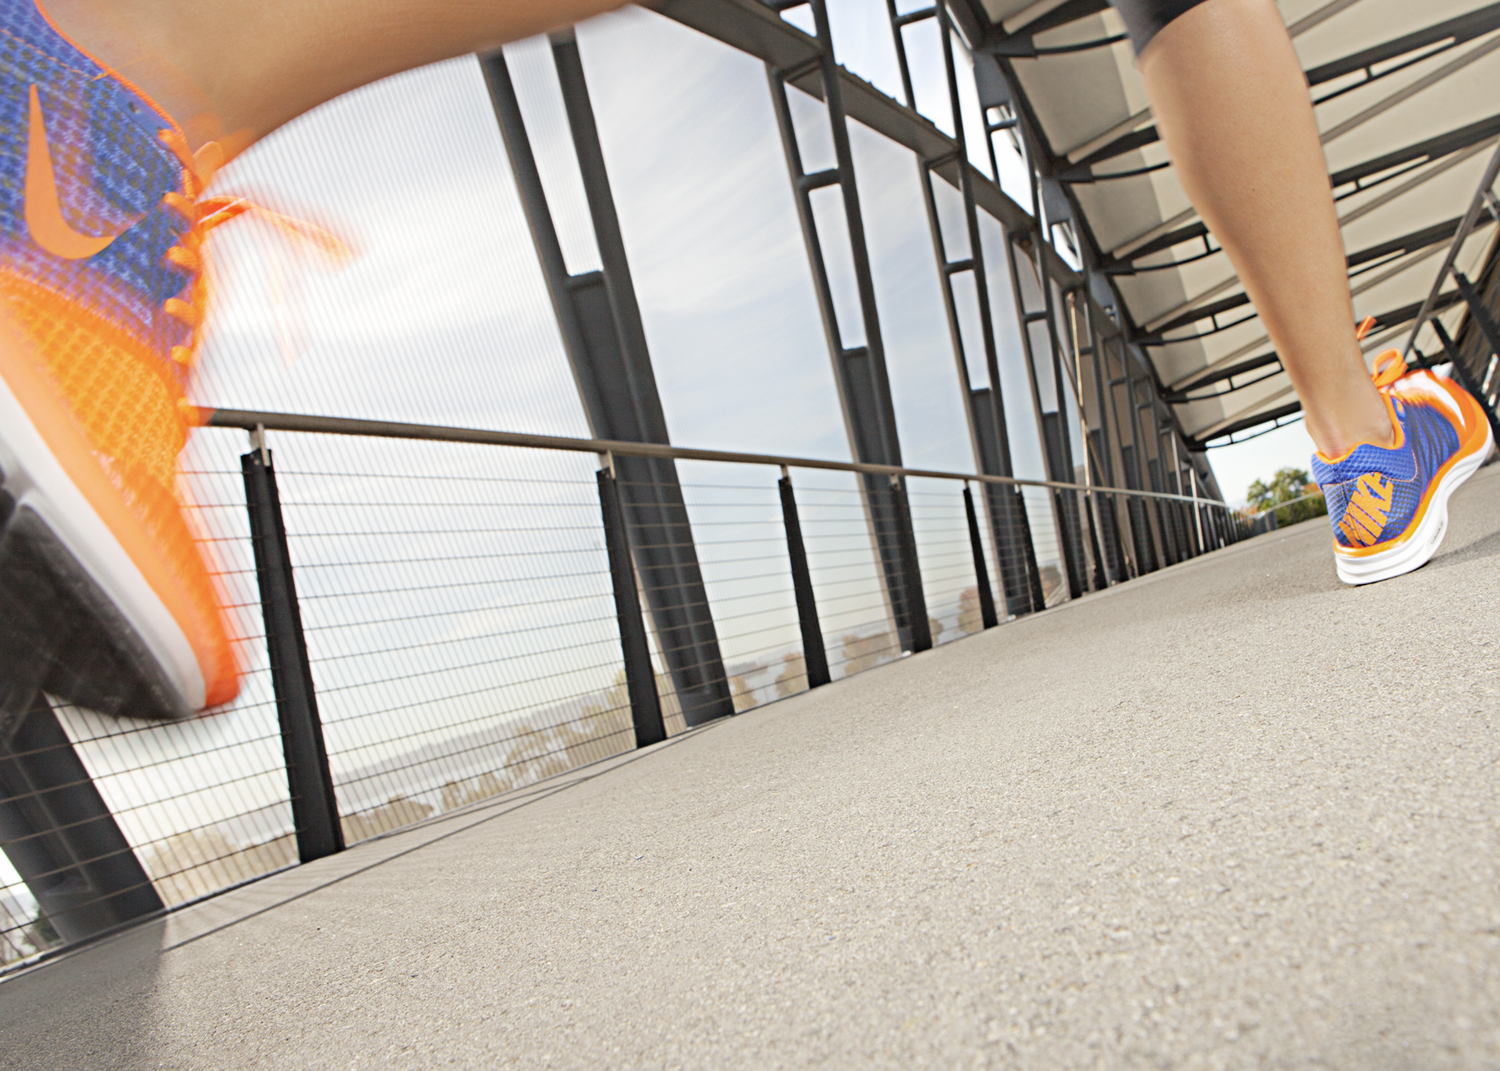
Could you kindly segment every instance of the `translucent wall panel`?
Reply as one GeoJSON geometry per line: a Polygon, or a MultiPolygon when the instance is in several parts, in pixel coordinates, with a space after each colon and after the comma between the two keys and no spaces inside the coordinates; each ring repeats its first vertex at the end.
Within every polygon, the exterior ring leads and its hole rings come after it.
{"type": "Polygon", "coordinates": [[[900,657],[902,652],[880,566],[873,545],[871,523],[856,474],[794,469],[792,473],[812,582],[831,675],[835,680],[900,657]]]}
{"type": "Polygon", "coordinates": [[[905,103],[899,67],[885,0],[829,0],[827,8],[837,62],[894,99],[905,103]]]}
{"type": "Polygon", "coordinates": [[[1000,223],[981,211],[979,218],[981,241],[984,250],[991,307],[994,320],[1004,408],[1007,422],[1014,475],[1031,479],[1046,479],[1046,471],[1041,445],[1041,440],[1021,336],[1009,266],[1006,259],[1005,234],[1000,223]]]}
{"type": "Polygon", "coordinates": [[[621,654],[592,455],[550,453],[445,443],[366,441],[319,436],[277,436],[277,471],[309,654],[346,838],[354,841],[635,746],[629,710],[621,698],[621,654]]]}
{"type": "MultiPolygon", "coordinates": [[[[988,137],[994,154],[994,160],[998,176],[997,180],[1004,192],[1019,205],[1030,211],[1032,196],[1030,186],[1029,169],[1018,133],[1014,128],[999,129],[988,137]]],[[[987,116],[991,123],[1014,117],[999,108],[990,108],[987,116]]]]}
{"type": "Polygon", "coordinates": [[[912,478],[906,481],[924,593],[934,645],[949,642],[982,630],[977,582],[962,495],[963,485],[955,481],[912,478]]]}
{"type": "Polygon", "coordinates": [[[915,95],[914,108],[950,136],[956,134],[938,24],[935,19],[927,19],[905,26],[902,31],[908,66],[915,95]]]}
{"type": "Polygon", "coordinates": [[[737,713],[806,689],[807,681],[778,487],[779,470],[765,467],[680,461],[678,469],[721,652],[727,684],[737,713]]]}
{"type": "Polygon", "coordinates": [[[568,273],[574,275],[601,269],[601,261],[550,41],[543,35],[505,46],[504,55],[506,62],[568,273]]]}
{"type": "Polygon", "coordinates": [[[842,458],[849,455],[834,383],[763,65],[729,47],[640,8],[630,8],[579,27],[579,41],[668,427],[679,444],[842,458]]]}
{"type": "Polygon", "coordinates": [[[959,375],[948,328],[915,154],[858,123],[850,123],[851,149],[854,157],[870,260],[903,459],[907,466],[973,472],[973,453],[964,406],[965,389],[959,375]]]}
{"type": "Polygon", "coordinates": [[[949,32],[954,55],[954,61],[966,150],[968,158],[981,173],[991,178],[995,178],[986,141],[986,126],[976,84],[972,56],[957,33],[949,32]]]}
{"type": "Polygon", "coordinates": [[[348,241],[353,257],[340,269],[269,224],[244,216],[216,230],[211,242],[219,279],[195,399],[205,404],[583,435],[587,431],[477,61],[467,57],[388,79],[331,102],[258,143],[221,173],[215,191],[239,193],[323,224],[348,241]]]}

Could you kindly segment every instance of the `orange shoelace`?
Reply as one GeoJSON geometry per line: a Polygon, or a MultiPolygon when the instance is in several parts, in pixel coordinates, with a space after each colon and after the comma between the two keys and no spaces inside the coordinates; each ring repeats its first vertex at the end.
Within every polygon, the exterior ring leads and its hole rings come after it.
{"type": "Polygon", "coordinates": [[[190,226],[181,239],[166,252],[166,259],[192,275],[187,301],[179,297],[167,298],[162,310],[192,329],[190,344],[171,347],[171,359],[185,368],[192,364],[200,344],[211,294],[212,262],[205,242],[212,229],[246,213],[273,225],[293,243],[306,243],[336,264],[348,260],[349,248],[332,234],[312,224],[270,210],[239,196],[205,196],[205,191],[225,161],[225,152],[218,142],[207,142],[195,153],[191,152],[183,135],[174,129],[163,129],[159,137],[182,163],[182,193],[168,192],[162,201],[183,216],[190,226]]]}
{"type": "MultiPolygon", "coordinates": [[[[1382,390],[1391,386],[1408,372],[1408,367],[1398,350],[1391,349],[1382,353],[1375,359],[1372,377],[1375,387],[1382,390]]],[[[1377,322],[1374,317],[1366,317],[1358,326],[1356,332],[1356,341],[1363,341],[1377,322]]]]}

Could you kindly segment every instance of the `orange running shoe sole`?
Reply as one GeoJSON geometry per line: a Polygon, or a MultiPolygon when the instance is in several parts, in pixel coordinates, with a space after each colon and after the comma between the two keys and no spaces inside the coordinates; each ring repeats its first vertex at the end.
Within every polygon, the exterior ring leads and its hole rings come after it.
{"type": "Polygon", "coordinates": [[[0,321],[0,607],[0,731],[31,707],[39,689],[89,709],[130,717],[176,720],[235,697],[239,675],[212,581],[176,502],[139,501],[150,494],[150,482],[126,485],[136,498],[135,509],[104,468],[15,325],[0,321]],[[138,514],[147,509],[151,525],[138,514]]]}

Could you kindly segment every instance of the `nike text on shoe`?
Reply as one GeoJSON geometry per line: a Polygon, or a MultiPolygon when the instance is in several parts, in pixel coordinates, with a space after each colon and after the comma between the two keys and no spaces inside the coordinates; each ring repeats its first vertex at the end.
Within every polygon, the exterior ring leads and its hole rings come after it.
{"type": "Polygon", "coordinates": [[[1458,385],[1427,370],[1408,372],[1398,353],[1391,351],[1377,359],[1375,381],[1389,409],[1397,440],[1391,449],[1363,443],[1336,460],[1315,453],[1312,460],[1314,477],[1324,492],[1333,529],[1336,571],[1343,582],[1355,585],[1383,580],[1417,569],[1432,559],[1446,532],[1448,497],[1484,462],[1493,442],[1490,426],[1478,402],[1458,385]]]}
{"type": "Polygon", "coordinates": [[[215,583],[175,496],[177,456],[197,418],[185,392],[206,298],[201,263],[203,237],[212,226],[244,210],[240,202],[202,196],[221,154],[212,143],[193,156],[178,126],[134,87],[71,44],[32,0],[0,0],[0,526],[0,738],[41,690],[90,708],[132,717],[175,718],[232,700],[238,690],[238,670],[215,583]]]}

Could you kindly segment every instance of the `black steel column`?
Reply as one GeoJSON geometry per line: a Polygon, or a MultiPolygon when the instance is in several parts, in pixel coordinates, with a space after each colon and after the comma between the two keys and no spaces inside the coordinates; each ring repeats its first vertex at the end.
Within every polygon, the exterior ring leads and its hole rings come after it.
{"type": "Polygon", "coordinates": [[[9,739],[0,743],[0,846],[38,903],[39,914],[66,943],[79,941],[163,910],[164,905],[45,698],[38,693],[30,711],[17,722],[9,739]]]}
{"type": "Polygon", "coordinates": [[[932,648],[931,628],[923,591],[917,549],[907,493],[903,479],[898,476],[890,476],[890,484],[895,532],[900,557],[906,613],[910,623],[911,634],[908,649],[915,654],[932,648]]]}
{"type": "Polygon", "coordinates": [[[319,714],[270,451],[261,446],[242,456],[242,469],[265,628],[268,655],[279,720],[300,862],[306,862],[343,850],[344,840],[319,714]]]}
{"type": "Polygon", "coordinates": [[[814,688],[830,682],[831,676],[827,660],[825,645],[818,616],[793,488],[789,475],[783,475],[778,483],[804,656],[804,661],[809,688],[814,688]]]}
{"type": "MultiPolygon", "coordinates": [[[[1070,598],[1078,598],[1087,588],[1080,531],[1081,521],[1077,491],[1055,488],[1051,491],[1055,509],[1061,528],[1060,537],[1070,598]]],[[[1048,466],[1053,481],[1071,483],[1075,481],[1066,418],[1065,400],[1059,394],[1056,411],[1041,414],[1048,466]]]]}
{"type": "MultiPolygon", "coordinates": [[[[1093,490],[1100,531],[1099,536],[1102,543],[1110,582],[1115,583],[1128,579],[1118,526],[1115,498],[1108,490],[1115,485],[1112,476],[1106,474],[1106,487],[1095,486],[1093,490]]],[[[1109,449],[1103,428],[1094,428],[1089,430],[1095,455],[1104,454],[1109,449]]]]}
{"type": "MultiPolygon", "coordinates": [[[[1177,564],[1180,560],[1174,529],[1167,511],[1168,503],[1159,498],[1151,498],[1151,502],[1162,534],[1162,547],[1164,562],[1169,566],[1177,564]]],[[[1147,467],[1150,490],[1161,493],[1166,491],[1160,458],[1155,457],[1147,459],[1147,467]]]]}
{"type": "MultiPolygon", "coordinates": [[[[978,469],[984,474],[1006,476],[1014,475],[1003,400],[993,316],[964,124],[955,120],[953,156],[918,161],[920,181],[938,270],[950,336],[967,402],[966,411],[978,469]],[[951,160],[958,174],[958,190],[963,200],[968,258],[952,259],[947,250],[936,205],[933,183],[938,181],[937,169],[951,160]],[[982,363],[989,387],[973,389],[968,355],[958,317],[954,278],[969,274],[974,286],[980,326],[982,363]]],[[[1035,571],[1035,549],[1023,542],[1025,502],[1014,490],[1003,485],[986,485],[988,508],[1008,614],[1020,615],[1042,607],[1032,604],[1030,571],[1035,571]]],[[[937,20],[951,111],[956,118],[962,115],[947,5],[940,1],[930,8],[899,15],[894,0],[887,0],[887,10],[908,105],[916,107],[902,31],[904,27],[929,18],[937,20]]]]}
{"type": "Polygon", "coordinates": [[[963,490],[963,495],[967,525],[974,565],[983,628],[988,629],[998,624],[998,618],[989,579],[975,506],[970,488],[966,484],[963,490]]]}
{"type": "MultiPolygon", "coordinates": [[[[1001,571],[1002,588],[1009,616],[1018,616],[1045,608],[1040,593],[1040,576],[1030,529],[1028,509],[1020,488],[1013,485],[985,483],[985,496],[1001,571]]],[[[996,407],[988,387],[970,391],[970,415],[976,430],[975,438],[981,473],[1010,476],[1009,448],[1008,433],[996,428],[996,407]]]]}
{"type": "MultiPolygon", "coordinates": [[[[1017,262],[1017,244],[1013,239],[1008,242],[1024,351],[1028,362],[1034,401],[1040,422],[1045,456],[1050,480],[1061,483],[1076,482],[1070,443],[1064,424],[1066,417],[1066,391],[1060,359],[1061,342],[1056,329],[1051,276],[1046,272],[1045,239],[1040,220],[1041,195],[1036,174],[1028,160],[1036,224],[1026,242],[1026,257],[1035,276],[1042,301],[1041,309],[1027,309],[1017,262]],[[1045,412],[1040,394],[1039,377],[1050,371],[1056,410],[1045,412]],[[1033,341],[1032,324],[1045,323],[1049,368],[1044,369],[1042,357],[1033,341]]],[[[1059,549],[1070,597],[1079,597],[1086,585],[1082,561],[1083,549],[1076,497],[1072,492],[1054,490],[1052,495],[1058,528],[1059,549]]]]}
{"type": "MultiPolygon", "coordinates": [[[[570,34],[554,35],[552,48],[603,270],[569,276],[509,73],[500,52],[486,57],[482,64],[503,138],[592,434],[601,439],[668,444],[669,438],[577,45],[570,34]]],[[[634,532],[630,544],[665,662],[688,726],[733,713],[733,703],[675,464],[669,459],[618,457],[614,469],[625,522],[634,532]]]]}
{"type": "Polygon", "coordinates": [[[597,471],[597,480],[628,692],[630,700],[637,747],[645,747],[665,739],[666,735],[632,563],[630,541],[616,478],[606,468],[597,471]]]}

